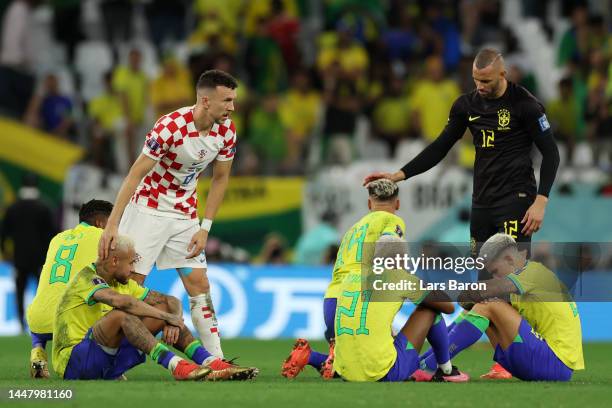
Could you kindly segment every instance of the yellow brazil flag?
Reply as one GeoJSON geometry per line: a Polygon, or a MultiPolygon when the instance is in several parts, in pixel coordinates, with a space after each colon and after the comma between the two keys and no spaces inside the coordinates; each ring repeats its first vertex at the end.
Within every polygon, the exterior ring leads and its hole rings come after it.
{"type": "Polygon", "coordinates": [[[17,191],[21,184],[22,175],[27,172],[34,173],[39,177],[39,187],[43,197],[52,204],[57,205],[61,204],[63,182],[68,169],[83,156],[84,152],[82,148],[71,143],[8,119],[0,118],[0,209],[3,209],[14,200],[17,191]]]}

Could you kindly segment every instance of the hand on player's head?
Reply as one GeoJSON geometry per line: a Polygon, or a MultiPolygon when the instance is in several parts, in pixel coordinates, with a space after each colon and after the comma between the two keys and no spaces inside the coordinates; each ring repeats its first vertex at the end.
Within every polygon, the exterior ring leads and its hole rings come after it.
{"type": "Polygon", "coordinates": [[[364,178],[362,186],[366,186],[371,182],[382,178],[386,178],[391,179],[392,174],[388,173],[379,172],[375,172],[368,175],[364,178]]]}

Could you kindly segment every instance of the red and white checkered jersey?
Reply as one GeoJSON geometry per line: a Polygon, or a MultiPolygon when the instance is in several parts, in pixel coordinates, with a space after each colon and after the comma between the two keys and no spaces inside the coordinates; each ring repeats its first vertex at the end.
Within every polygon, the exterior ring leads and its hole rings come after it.
{"type": "Polygon", "coordinates": [[[215,123],[207,134],[197,131],[194,123],[193,106],[181,108],[160,118],[146,137],[142,153],[158,162],[140,183],[132,198],[132,202],[137,204],[144,210],[159,216],[186,219],[197,218],[197,201],[196,188],[198,176],[213,160],[226,161],[233,159],[236,148],[236,130],[233,122],[229,118],[221,125],[215,123]]]}

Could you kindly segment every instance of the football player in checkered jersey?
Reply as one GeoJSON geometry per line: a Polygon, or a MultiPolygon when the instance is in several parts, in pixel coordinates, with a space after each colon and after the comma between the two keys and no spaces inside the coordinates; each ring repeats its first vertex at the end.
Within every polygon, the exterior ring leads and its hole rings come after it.
{"type": "Polygon", "coordinates": [[[161,117],[147,135],[142,152],[132,166],[119,191],[113,210],[100,240],[99,255],[103,259],[108,256],[109,248],[114,248],[116,237],[120,234],[129,236],[134,240],[137,253],[143,258],[136,266],[134,279],[142,284],[154,264],[160,269],[176,268],[189,296],[192,321],[203,345],[213,355],[223,357],[215,312],[211,299],[209,282],[206,273],[206,260],[204,250],[212,222],[222,201],[228,182],[236,144],[236,130],[230,116],[234,110],[237,82],[231,75],[219,70],[210,70],[203,73],[197,82],[196,91],[197,100],[194,106],[184,107],[161,117]],[[212,180],[206,203],[204,217],[200,224],[197,214],[196,184],[199,175],[208,165],[212,166],[212,180]]]}

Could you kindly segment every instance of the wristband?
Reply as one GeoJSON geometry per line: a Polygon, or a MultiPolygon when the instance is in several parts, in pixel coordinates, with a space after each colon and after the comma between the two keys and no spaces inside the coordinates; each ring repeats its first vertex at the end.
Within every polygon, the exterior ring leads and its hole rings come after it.
{"type": "Polygon", "coordinates": [[[211,228],[212,224],[212,220],[204,218],[203,218],[201,223],[200,228],[209,232],[211,228]]]}

